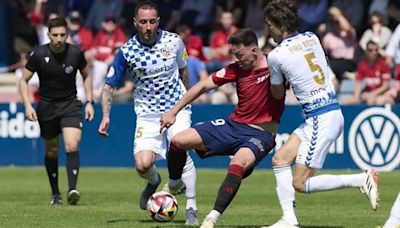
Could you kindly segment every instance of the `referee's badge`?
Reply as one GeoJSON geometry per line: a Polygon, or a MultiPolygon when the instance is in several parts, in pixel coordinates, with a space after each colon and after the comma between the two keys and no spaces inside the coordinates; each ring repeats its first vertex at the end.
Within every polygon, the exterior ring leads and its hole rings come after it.
{"type": "Polygon", "coordinates": [[[67,74],[71,74],[73,72],[73,68],[70,64],[68,67],[67,65],[64,69],[65,73],[67,74]]]}

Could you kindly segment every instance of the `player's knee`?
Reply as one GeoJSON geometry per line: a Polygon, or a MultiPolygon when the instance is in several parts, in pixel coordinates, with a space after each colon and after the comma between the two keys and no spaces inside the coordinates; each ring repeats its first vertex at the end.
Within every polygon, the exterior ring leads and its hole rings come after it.
{"type": "Polygon", "coordinates": [[[46,156],[49,158],[50,158],[54,159],[58,157],[58,148],[56,147],[52,148],[48,148],[46,152],[46,156]]]}
{"type": "Polygon", "coordinates": [[[171,150],[169,151],[173,153],[185,151],[184,146],[184,144],[182,142],[182,136],[181,138],[180,134],[178,134],[174,136],[171,141],[170,146],[171,150]]]}
{"type": "Polygon", "coordinates": [[[78,151],[78,142],[69,142],[65,143],[65,150],[68,152],[78,151]]]}
{"type": "Polygon", "coordinates": [[[298,192],[302,193],[306,192],[304,190],[304,181],[300,180],[298,180],[294,179],[292,184],[293,184],[294,189],[298,192]]]}
{"type": "Polygon", "coordinates": [[[144,174],[148,172],[152,166],[152,163],[151,165],[143,162],[137,162],[136,165],[136,169],[139,174],[144,174]]]}

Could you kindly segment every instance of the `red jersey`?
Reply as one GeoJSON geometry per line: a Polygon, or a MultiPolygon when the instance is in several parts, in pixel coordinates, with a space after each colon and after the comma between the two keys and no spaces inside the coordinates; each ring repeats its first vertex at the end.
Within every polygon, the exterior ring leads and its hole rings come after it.
{"type": "Polygon", "coordinates": [[[202,41],[200,37],[196,35],[191,35],[188,37],[188,41],[186,44],[185,42],[185,46],[189,56],[197,57],[200,60],[204,62],[208,60],[207,59],[204,54],[203,51],[203,45],[202,41]]]}
{"type": "Polygon", "coordinates": [[[383,58],[379,57],[376,63],[372,66],[365,60],[360,61],[360,62],[357,67],[357,69],[356,80],[361,81],[365,81],[366,85],[365,90],[367,91],[371,91],[376,89],[381,86],[383,81],[388,81],[391,77],[390,73],[390,69],[383,58]]]}
{"type": "Polygon", "coordinates": [[[238,96],[238,103],[235,108],[235,111],[228,117],[234,121],[247,124],[259,124],[274,121],[279,122],[284,109],[284,98],[277,100],[273,97],[270,91],[270,78],[269,80],[270,73],[268,68],[262,68],[246,71],[242,70],[237,63],[233,63],[216,72],[211,75],[214,83],[218,85],[222,85],[229,82],[235,82],[238,96]]]}
{"type": "MultiPolygon", "coordinates": [[[[222,47],[228,45],[228,37],[233,34],[239,31],[238,30],[236,27],[232,27],[229,32],[222,29],[217,31],[212,34],[210,43],[210,47],[213,48],[217,48],[222,47]]],[[[221,60],[229,60],[229,56],[222,56],[218,59],[221,60]]]]}
{"type": "Polygon", "coordinates": [[[104,61],[105,60],[110,56],[114,55],[116,50],[120,47],[126,42],[127,38],[122,29],[118,28],[111,34],[107,34],[104,30],[100,30],[96,35],[93,46],[97,51],[96,59],[100,61],[104,61]]]}

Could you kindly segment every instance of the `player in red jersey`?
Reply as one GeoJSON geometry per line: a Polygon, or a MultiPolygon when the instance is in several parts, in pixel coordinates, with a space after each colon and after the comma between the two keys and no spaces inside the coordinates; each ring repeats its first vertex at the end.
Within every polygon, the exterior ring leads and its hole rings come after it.
{"type": "Polygon", "coordinates": [[[218,219],[230,203],[239,189],[242,179],[250,175],[255,166],[262,160],[275,145],[275,136],[280,118],[284,108],[284,98],[276,100],[271,96],[269,88],[270,87],[269,74],[266,57],[259,49],[255,33],[249,30],[243,30],[229,37],[228,41],[231,46],[231,50],[237,61],[214,73],[207,80],[201,81],[191,88],[173,108],[162,116],[160,120],[160,130],[170,127],[175,122],[177,113],[183,108],[203,93],[229,82],[235,82],[239,101],[233,113],[227,118],[214,120],[198,125],[179,133],[172,138],[168,159],[169,181],[163,189],[174,194],[181,193],[185,186],[181,180],[182,172],[186,159],[186,151],[193,148],[201,158],[220,155],[233,155],[228,169],[228,173],[219,190],[213,210],[205,218],[201,227],[214,227],[218,219]]]}

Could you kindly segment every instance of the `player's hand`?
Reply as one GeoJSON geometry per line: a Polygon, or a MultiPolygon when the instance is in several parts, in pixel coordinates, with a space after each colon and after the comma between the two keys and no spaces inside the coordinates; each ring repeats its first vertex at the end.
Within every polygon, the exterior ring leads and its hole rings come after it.
{"type": "Polygon", "coordinates": [[[107,130],[109,126],[109,121],[110,121],[109,117],[103,117],[103,118],[98,129],[98,132],[100,135],[105,137],[109,135],[108,134],[107,130]]]}
{"type": "Polygon", "coordinates": [[[85,120],[88,121],[92,121],[94,117],[94,109],[93,104],[89,102],[89,104],[88,102],[85,106],[85,120]]]}
{"type": "Polygon", "coordinates": [[[25,107],[25,112],[26,118],[30,121],[37,121],[37,115],[35,109],[31,106],[33,105],[30,105],[25,107]]]}
{"type": "Polygon", "coordinates": [[[176,115],[171,111],[166,111],[168,112],[164,113],[160,119],[160,133],[162,132],[164,128],[168,128],[175,123],[176,119],[176,115]]]}

